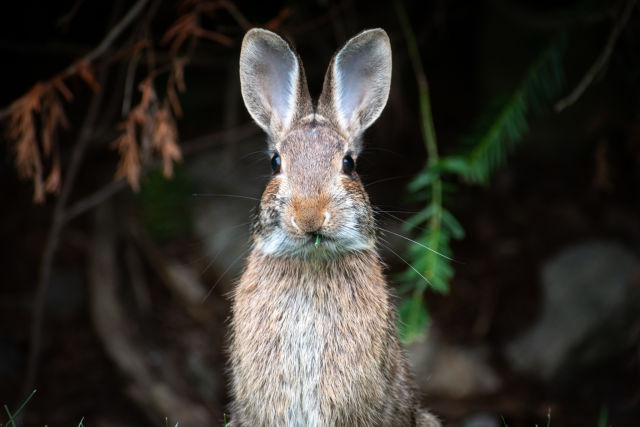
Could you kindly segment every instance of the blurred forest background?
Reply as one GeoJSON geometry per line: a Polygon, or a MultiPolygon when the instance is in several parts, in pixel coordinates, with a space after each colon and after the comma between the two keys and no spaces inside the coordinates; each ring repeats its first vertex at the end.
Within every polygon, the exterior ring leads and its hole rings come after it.
{"type": "Polygon", "coordinates": [[[248,251],[250,215],[270,173],[265,139],[244,109],[239,89],[238,58],[243,32],[254,26],[269,28],[290,39],[302,57],[312,96],[318,96],[330,57],[340,45],[363,29],[382,26],[391,38],[394,56],[391,95],[383,115],[365,135],[365,148],[357,167],[377,210],[388,276],[398,296],[402,332],[425,404],[451,426],[548,425],[563,426],[638,426],[640,419],[640,11],[635,0],[451,0],[368,2],[359,0],[292,2],[209,0],[21,1],[4,2],[0,19],[0,54],[2,58],[0,162],[0,404],[8,405],[0,416],[0,425],[19,423],[28,426],[161,426],[166,422],[188,426],[221,425],[228,400],[224,349],[230,292],[248,251]]]}

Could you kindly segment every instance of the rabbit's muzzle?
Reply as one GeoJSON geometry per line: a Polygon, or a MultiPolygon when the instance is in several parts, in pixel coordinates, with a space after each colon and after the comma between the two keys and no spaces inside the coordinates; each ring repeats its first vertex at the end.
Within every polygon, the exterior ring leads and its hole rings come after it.
{"type": "Polygon", "coordinates": [[[326,198],[322,197],[315,197],[311,198],[294,198],[291,202],[290,207],[287,211],[288,217],[284,221],[289,221],[293,230],[300,234],[314,234],[320,231],[328,222],[330,218],[330,214],[328,208],[326,198]]]}

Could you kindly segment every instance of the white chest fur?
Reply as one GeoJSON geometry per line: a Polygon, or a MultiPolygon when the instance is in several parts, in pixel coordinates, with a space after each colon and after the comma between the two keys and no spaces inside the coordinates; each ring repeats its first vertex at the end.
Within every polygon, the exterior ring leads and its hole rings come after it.
{"type": "Polygon", "coordinates": [[[247,271],[240,282],[234,300],[233,339],[231,349],[232,371],[237,409],[246,425],[254,424],[276,426],[375,425],[379,409],[385,402],[385,377],[389,364],[390,338],[387,334],[391,311],[379,268],[367,266],[368,276],[358,271],[358,264],[347,265],[342,261],[327,267],[297,261],[263,264],[250,259],[247,271]]]}
{"type": "Polygon", "coordinates": [[[287,425],[296,426],[318,426],[323,424],[320,405],[321,377],[323,366],[323,352],[325,348],[325,342],[321,329],[322,321],[317,304],[306,292],[302,292],[298,289],[290,292],[283,296],[283,307],[287,308],[282,314],[281,320],[278,325],[281,348],[279,356],[279,363],[282,368],[283,392],[288,403],[286,411],[287,425]]]}

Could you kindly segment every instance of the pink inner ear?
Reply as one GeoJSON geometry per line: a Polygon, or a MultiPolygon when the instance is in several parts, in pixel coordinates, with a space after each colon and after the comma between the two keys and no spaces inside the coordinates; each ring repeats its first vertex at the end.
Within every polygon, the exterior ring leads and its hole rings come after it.
{"type": "Polygon", "coordinates": [[[389,91],[391,72],[391,53],[387,37],[382,30],[373,30],[355,37],[347,43],[337,56],[333,66],[334,82],[333,100],[337,118],[342,127],[350,133],[359,134],[372,124],[382,111],[386,103],[389,91]]]}
{"type": "Polygon", "coordinates": [[[240,72],[242,84],[242,93],[247,109],[256,122],[264,129],[271,134],[278,132],[282,129],[274,129],[272,125],[277,127],[288,126],[295,113],[297,106],[296,98],[299,75],[299,64],[296,56],[285,41],[273,33],[263,30],[251,32],[250,37],[244,45],[241,54],[240,72]]]}
{"type": "Polygon", "coordinates": [[[337,83],[336,87],[337,93],[337,111],[340,121],[345,128],[349,127],[357,111],[366,100],[366,90],[365,83],[358,65],[350,62],[341,66],[336,62],[336,69],[337,83]]]}

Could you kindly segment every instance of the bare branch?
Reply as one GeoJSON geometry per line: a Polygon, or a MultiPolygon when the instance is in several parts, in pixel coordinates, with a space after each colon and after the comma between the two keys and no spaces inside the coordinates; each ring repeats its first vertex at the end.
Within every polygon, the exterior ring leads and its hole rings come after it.
{"type": "Polygon", "coordinates": [[[244,31],[248,31],[252,26],[250,22],[246,18],[239,10],[234,3],[227,0],[220,0],[218,4],[222,7],[226,9],[233,18],[244,31]]]}
{"type": "Polygon", "coordinates": [[[92,209],[102,203],[128,186],[126,179],[122,178],[110,182],[98,190],[75,203],[73,205],[66,209],[63,219],[64,222],[67,223],[84,213],[92,209]]]}
{"type": "MultiPolygon", "coordinates": [[[[63,79],[79,72],[78,65],[90,63],[97,59],[101,56],[109,49],[112,44],[135,19],[141,12],[149,0],[138,0],[122,19],[113,27],[97,47],[83,56],[79,61],[76,61],[51,79],[63,79]]],[[[8,116],[16,105],[14,103],[0,111],[0,121],[8,116]]]]}
{"type": "Polygon", "coordinates": [[[72,8],[66,14],[59,18],[57,22],[57,26],[62,27],[66,30],[66,29],[77,13],[83,4],[85,0],[76,0],[72,8]]]}
{"type": "Polygon", "coordinates": [[[603,50],[600,55],[587,72],[583,78],[573,91],[567,96],[558,101],[555,105],[556,112],[560,112],[575,103],[582,95],[600,72],[608,62],[618,38],[625,27],[636,4],[636,0],[628,0],[623,11],[620,15],[610,34],[607,42],[603,50]]]}
{"type": "MultiPolygon", "coordinates": [[[[74,146],[66,176],[63,182],[61,193],[55,204],[52,223],[48,233],[40,266],[34,306],[29,348],[25,379],[23,385],[23,390],[32,390],[36,379],[39,360],[44,314],[44,307],[52,269],[53,259],[59,243],[59,237],[64,225],[64,215],[65,207],[79,170],[86,147],[90,138],[90,131],[93,127],[98,117],[104,91],[94,94],[91,101],[86,115],[78,135],[78,140],[74,146]]],[[[106,77],[106,73],[102,73],[102,84],[106,77]]]]}
{"type": "MultiPolygon", "coordinates": [[[[122,19],[113,27],[97,47],[82,58],[85,62],[92,62],[106,52],[112,44],[120,35],[137,17],[142,11],[148,2],[148,0],[138,0],[122,19]]],[[[66,69],[71,75],[75,70],[69,72],[70,68],[66,69]]]]}

